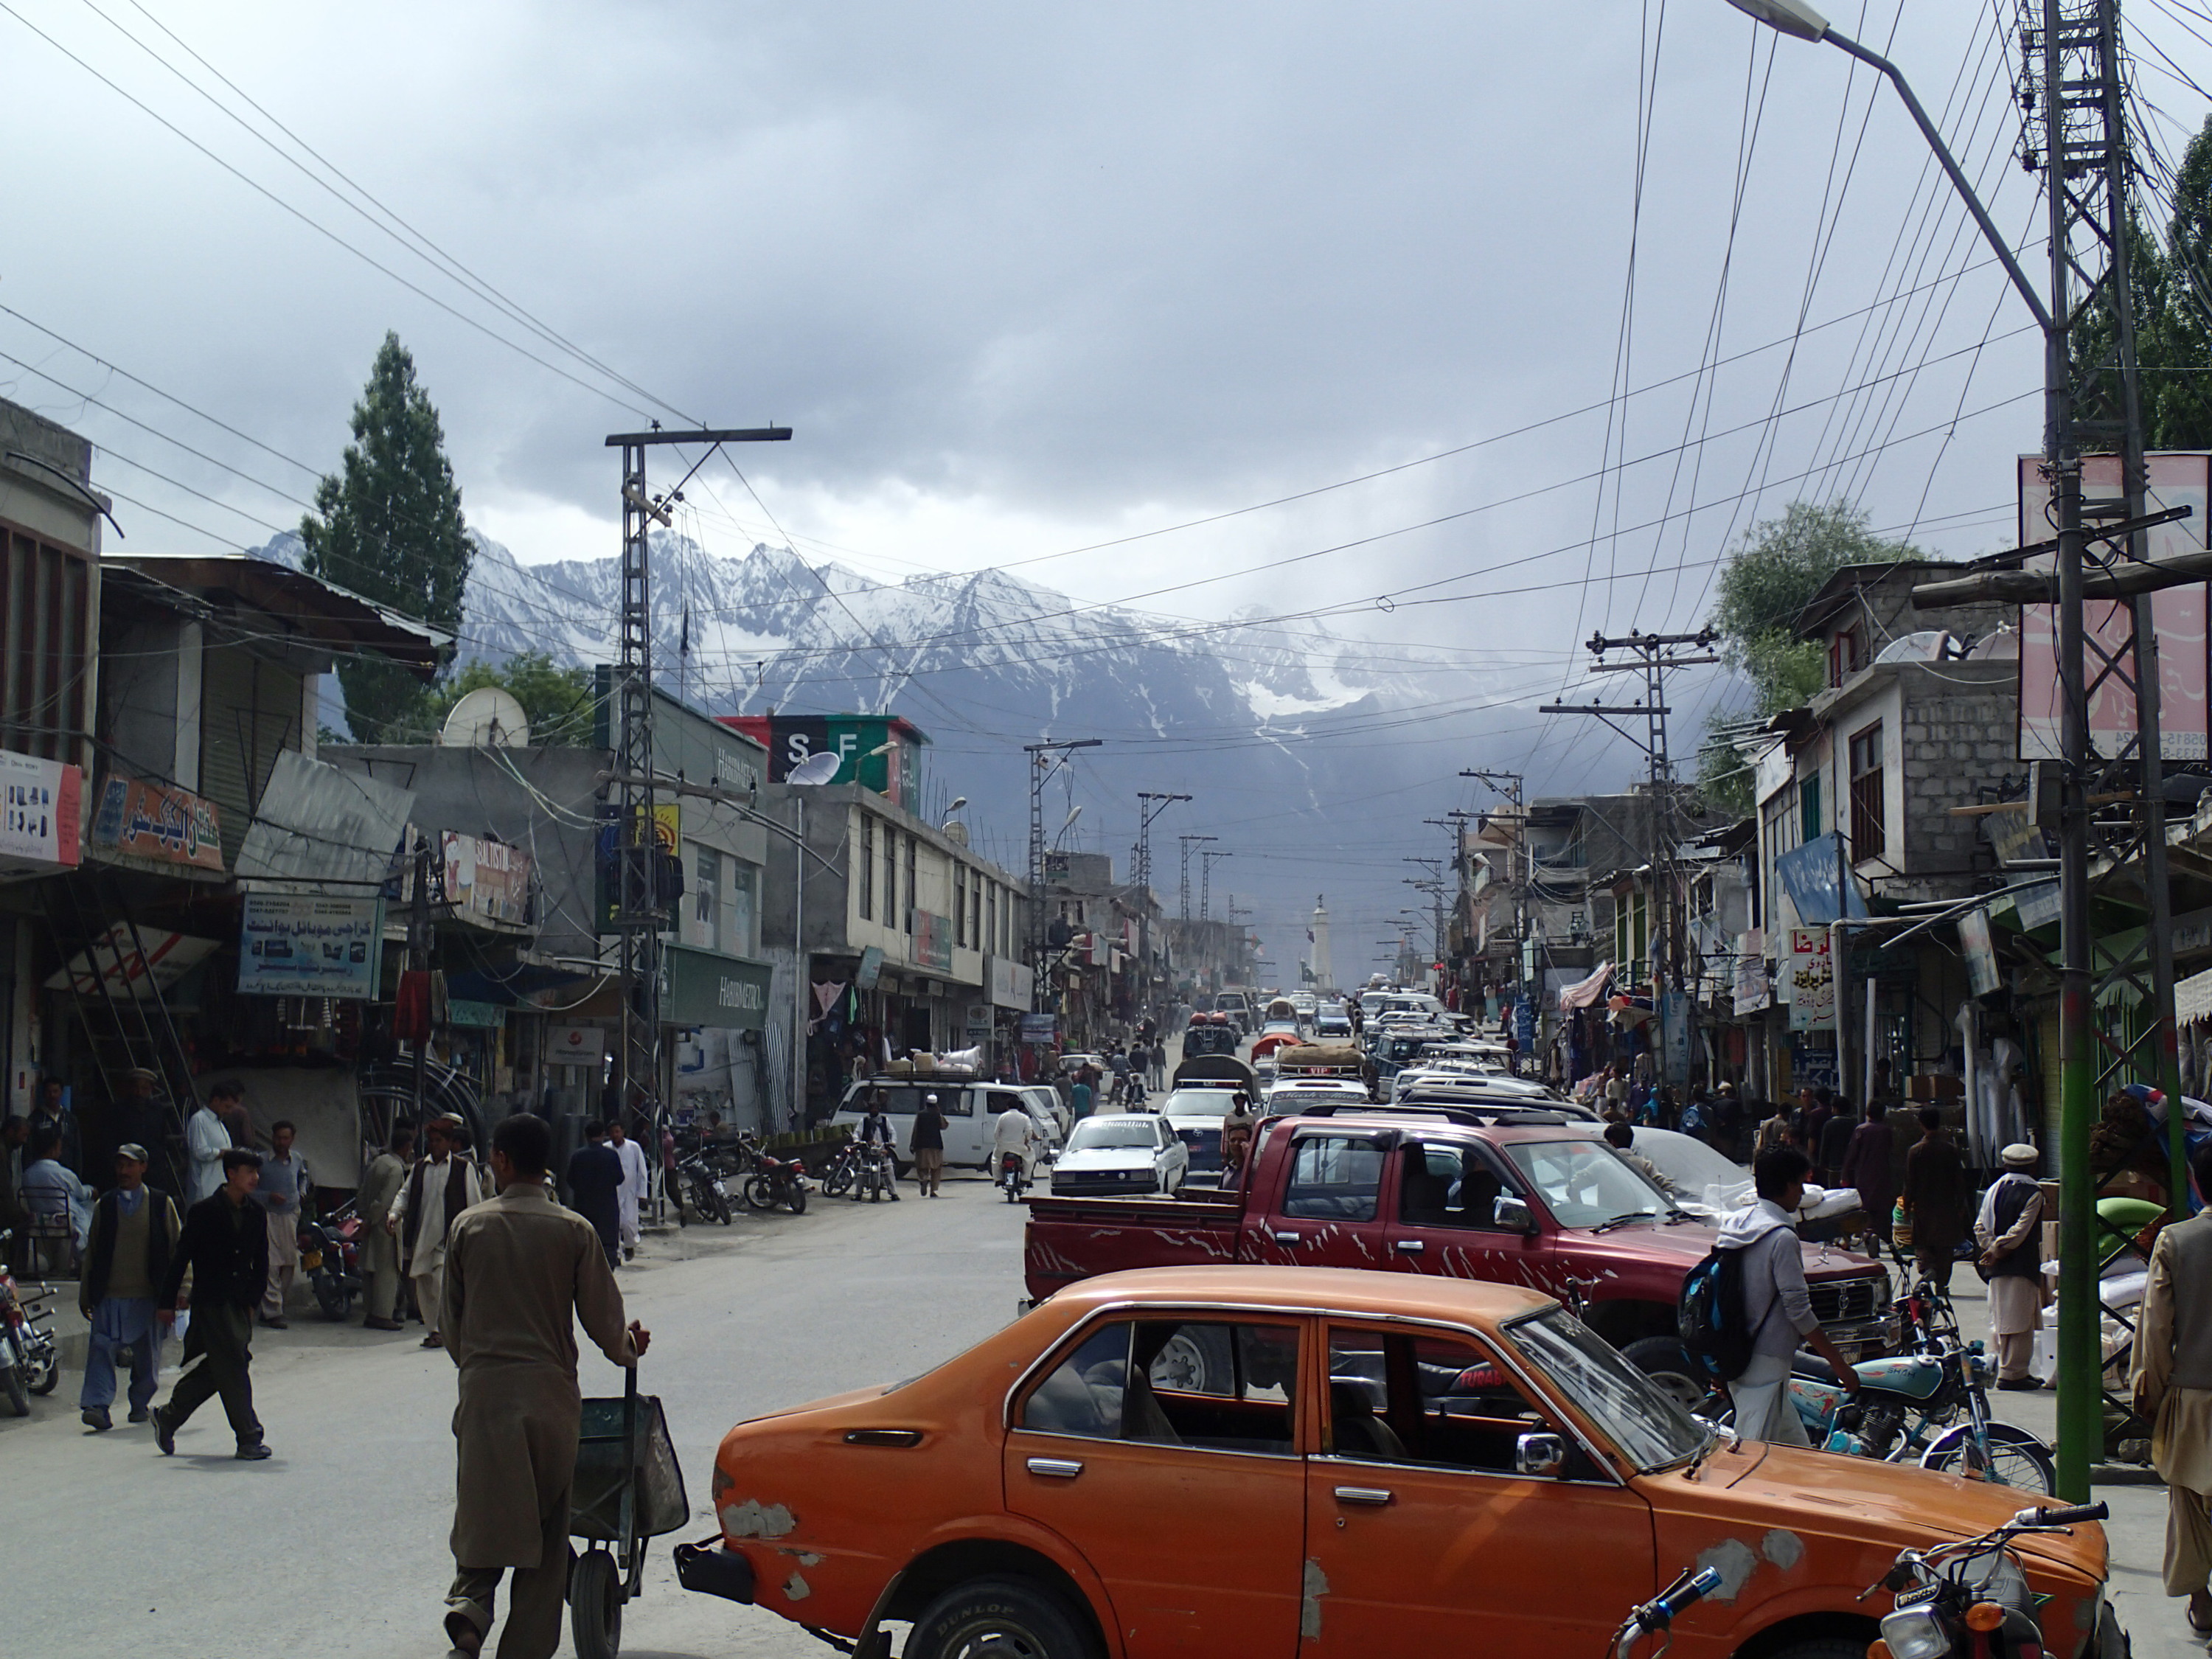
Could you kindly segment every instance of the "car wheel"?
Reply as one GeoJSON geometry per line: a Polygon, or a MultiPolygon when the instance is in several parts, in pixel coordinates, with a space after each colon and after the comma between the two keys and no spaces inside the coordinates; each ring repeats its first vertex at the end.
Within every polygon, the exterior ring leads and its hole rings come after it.
{"type": "Polygon", "coordinates": [[[1188,1327],[1176,1332],[1153,1359],[1147,1373],[1153,1387],[1179,1393],[1228,1394],[1233,1389],[1235,1378],[1226,1327],[1203,1327],[1194,1331],[1188,1327]]]}
{"type": "Polygon", "coordinates": [[[1703,1407],[1710,1391],[1700,1371],[1680,1340],[1671,1336],[1644,1337],[1621,1348],[1622,1357],[1641,1371],[1686,1411],[1697,1412],[1703,1407]]]}
{"type": "Polygon", "coordinates": [[[956,1586],[939,1597],[915,1624],[904,1651],[907,1659],[1093,1659],[1097,1649],[1086,1630],[1060,1599],[1041,1585],[1018,1579],[977,1579],[956,1586]]]}

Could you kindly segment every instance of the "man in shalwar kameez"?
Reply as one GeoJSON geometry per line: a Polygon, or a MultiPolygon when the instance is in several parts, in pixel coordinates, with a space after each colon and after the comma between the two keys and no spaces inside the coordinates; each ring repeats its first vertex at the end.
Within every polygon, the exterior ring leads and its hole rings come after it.
{"type": "Polygon", "coordinates": [[[499,1659],[550,1659],[558,1648],[567,1587],[570,1495],[581,1421],[574,1321],[616,1365],[634,1366],[648,1345],[648,1333],[633,1322],[625,1330],[623,1300],[592,1224],[559,1204],[545,1183],[553,1138],[544,1120],[524,1113],[502,1120],[494,1131],[490,1164],[498,1193],[458,1218],[447,1239],[442,1310],[446,1346],[459,1368],[457,1506],[451,1541],[458,1571],[447,1601],[446,1634],[456,1650],[472,1656],[483,1649],[493,1620],[495,1595],[503,1571],[514,1569],[507,1620],[498,1649],[499,1659]]]}

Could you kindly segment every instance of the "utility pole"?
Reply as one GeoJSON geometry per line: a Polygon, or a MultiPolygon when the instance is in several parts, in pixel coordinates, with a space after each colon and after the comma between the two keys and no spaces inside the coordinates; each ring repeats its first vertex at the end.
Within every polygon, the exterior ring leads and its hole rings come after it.
{"type": "Polygon", "coordinates": [[[1199,918],[1201,921],[1210,919],[1210,884],[1211,871],[1214,862],[1232,856],[1232,852],[1224,851],[1220,852],[1201,849],[1200,855],[1201,862],[1201,882],[1199,918]]]}
{"type": "Polygon", "coordinates": [[[1152,823],[1171,805],[1179,802],[1189,802],[1194,798],[1186,793],[1169,793],[1139,791],[1138,797],[1139,806],[1139,837],[1133,852],[1131,878],[1133,884],[1149,885],[1152,872],[1149,832],[1152,823]]]}
{"type": "Polygon", "coordinates": [[[1218,836],[1198,835],[1182,835],[1178,837],[1181,854],[1181,876],[1178,914],[1181,921],[1191,921],[1189,866],[1193,845],[1211,842],[1218,840],[1218,836]]]}
{"type": "MultiPolygon", "coordinates": [[[[431,905],[429,885],[431,859],[427,837],[418,833],[413,854],[413,890],[409,924],[408,951],[410,969],[426,975],[430,967],[431,905]]],[[[422,1124],[426,1081],[428,999],[425,999],[426,1030],[416,1038],[413,1062],[411,1124],[420,1137],[422,1124]]]]}
{"type": "MultiPolygon", "coordinates": [[[[605,444],[622,450],[623,532],[618,663],[614,681],[618,721],[615,763],[619,804],[615,824],[617,893],[615,922],[620,942],[618,970],[623,1011],[623,1036],[616,1057],[617,1097],[655,1146],[659,1120],[659,1006],[662,932],[670,920],[660,904],[659,835],[654,810],[649,528],[671,523],[669,507],[689,480],[725,442],[788,441],[790,428],[668,431],[656,426],[650,431],[610,434],[605,444]],[[657,498],[647,494],[647,450],[666,444],[701,444],[706,451],[675,489],[657,498]]],[[[794,963],[794,971],[804,986],[805,964],[794,963]]]]}
{"type": "Polygon", "coordinates": [[[1032,1012],[1048,1012],[1046,944],[1047,921],[1044,902],[1046,845],[1042,802],[1044,786],[1055,766],[1072,750],[1102,745],[1100,738],[1042,742],[1023,746],[1030,759],[1030,798],[1029,881],[1030,890],[1029,946],[1032,971],[1032,1012]]]}
{"type": "MultiPolygon", "coordinates": [[[[2044,463],[2057,539],[1985,562],[1992,565],[2055,552],[2055,571],[1996,580],[2042,591],[2014,594],[2025,603],[2056,605],[2059,690],[2060,1112],[2057,1139],[2061,1183],[2057,1468],[2059,1496],[2084,1501],[2106,1431],[2094,1182],[2088,1147],[2105,1084],[2125,1071],[2154,1079],[2178,1103],[2158,669],[2150,594],[2204,576],[2188,559],[2145,561],[2144,471],[2128,261],[2133,226],[2118,0],[2020,0],[2025,167],[2043,172],[2051,264],[2048,303],[2027,276],[1900,72],[1880,55],[1836,33],[1802,0],[1733,0],[1741,9],[1786,34],[1832,45],[1889,78],[2045,337],[2044,463]],[[2094,842],[2104,885],[2138,876],[2146,916],[2141,942],[2123,954],[2094,935],[2090,872],[2094,842]],[[2094,540],[2118,556],[2095,577],[2100,588],[2131,599],[2133,642],[2114,650],[2087,640],[2084,623],[2085,553],[2094,540]],[[2097,756],[2090,738],[2087,699],[2111,680],[2136,692],[2136,732],[2114,756],[2097,756]],[[2097,299],[2114,318],[2112,362],[2075,364],[2073,276],[2081,278],[2081,308],[2097,299]],[[2120,462],[2119,497],[2085,502],[2080,438],[2086,433],[2113,441],[2120,462]],[[2137,994],[2134,1038],[2099,1033],[2093,995],[2124,984],[2137,994]],[[2091,683],[2086,657],[2094,648],[2100,664],[2091,683]],[[2077,399],[2095,412],[2077,419],[2077,399]]],[[[2167,1111],[2169,1213],[2186,1208],[2180,1110],[2167,1111]]],[[[1931,610],[1974,597],[1954,581],[1916,588],[1915,604],[1931,610]]]]}

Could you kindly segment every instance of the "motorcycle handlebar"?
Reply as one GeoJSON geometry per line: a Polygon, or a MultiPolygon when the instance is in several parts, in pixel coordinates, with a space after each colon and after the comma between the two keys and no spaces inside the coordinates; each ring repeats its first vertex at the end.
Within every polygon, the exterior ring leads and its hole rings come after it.
{"type": "Polygon", "coordinates": [[[1676,1587],[1671,1587],[1656,1599],[1655,1605],[1670,1619],[1697,1601],[1721,1587],[1723,1579],[1717,1568],[1707,1566],[1676,1587]]]}
{"type": "Polygon", "coordinates": [[[2014,1518],[2014,1524],[2051,1527],[2104,1521],[2110,1516],[2109,1503],[2100,1501],[2088,1504],[2033,1508],[2021,1510],[2014,1518]]]}

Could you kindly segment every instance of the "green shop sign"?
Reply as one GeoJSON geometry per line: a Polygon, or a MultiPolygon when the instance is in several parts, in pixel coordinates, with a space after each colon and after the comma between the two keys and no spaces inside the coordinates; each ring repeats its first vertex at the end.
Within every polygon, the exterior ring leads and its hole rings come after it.
{"type": "Polygon", "coordinates": [[[765,1029],[773,970],[766,964],[688,947],[664,946],[665,980],[661,1008],[662,1023],[672,1026],[751,1030],[765,1029]]]}

